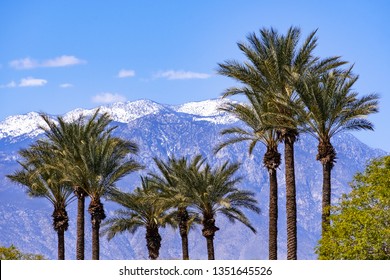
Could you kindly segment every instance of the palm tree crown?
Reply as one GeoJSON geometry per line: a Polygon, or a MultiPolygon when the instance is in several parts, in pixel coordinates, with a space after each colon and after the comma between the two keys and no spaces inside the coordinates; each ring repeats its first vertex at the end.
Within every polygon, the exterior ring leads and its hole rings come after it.
{"type": "Polygon", "coordinates": [[[122,192],[118,190],[112,190],[108,196],[108,199],[119,204],[125,208],[124,210],[116,210],[114,217],[108,219],[104,224],[105,227],[102,233],[103,234],[107,235],[108,240],[111,240],[116,234],[126,232],[135,233],[139,228],[143,227],[146,229],[146,233],[145,237],[150,259],[157,259],[159,256],[159,250],[161,246],[161,236],[159,233],[159,227],[164,227],[169,224],[171,225],[176,224],[172,215],[166,211],[170,208],[165,204],[159,202],[160,193],[158,192],[156,187],[149,178],[141,178],[141,186],[137,188],[131,193],[122,192]]]}

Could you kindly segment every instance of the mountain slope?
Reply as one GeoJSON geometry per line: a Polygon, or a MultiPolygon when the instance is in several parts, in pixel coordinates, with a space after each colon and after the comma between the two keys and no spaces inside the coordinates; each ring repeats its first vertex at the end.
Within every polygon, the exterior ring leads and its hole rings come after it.
{"type": "MultiPolygon", "coordinates": [[[[169,155],[186,156],[200,153],[208,157],[209,163],[216,164],[226,160],[243,163],[240,171],[244,178],[241,187],[252,190],[256,193],[262,211],[260,215],[248,214],[258,231],[256,236],[240,224],[231,224],[217,216],[217,225],[221,230],[217,232],[215,240],[216,259],[266,259],[268,255],[267,251],[268,219],[268,177],[266,171],[262,166],[262,157],[265,151],[264,146],[258,145],[253,155],[248,157],[248,146],[244,143],[229,147],[214,155],[212,150],[221,141],[220,130],[236,122],[236,120],[217,111],[222,101],[218,99],[184,104],[179,106],[163,105],[147,100],[114,104],[100,108],[101,112],[109,112],[118,127],[114,132],[119,136],[137,142],[141,150],[137,158],[149,169],[153,169],[153,157],[165,158],[169,155]]],[[[51,226],[51,207],[44,199],[29,199],[21,187],[11,183],[4,177],[17,169],[17,152],[21,147],[26,147],[42,136],[38,126],[40,119],[37,113],[30,113],[23,116],[13,116],[0,123],[0,245],[8,246],[14,244],[27,252],[40,253],[50,258],[56,258],[56,236],[51,226]]],[[[322,175],[320,163],[315,160],[317,142],[308,136],[302,135],[296,146],[296,162],[298,225],[298,259],[312,259],[316,257],[313,250],[320,235],[321,205],[321,189],[322,175]]],[[[349,134],[340,134],[332,141],[339,156],[333,172],[334,201],[343,193],[349,191],[348,183],[356,172],[363,170],[367,161],[374,157],[383,156],[384,152],[370,148],[349,134]]],[[[145,245],[144,230],[133,235],[127,234],[120,235],[109,242],[102,236],[101,243],[101,259],[147,259],[147,253],[145,245]]],[[[283,259],[286,255],[285,196],[284,163],[278,172],[279,192],[279,258],[283,259]]],[[[180,259],[181,247],[178,232],[171,229],[164,229],[162,233],[163,241],[160,255],[162,259],[180,259]]],[[[190,258],[207,259],[206,244],[199,227],[190,232],[190,258]]],[[[75,259],[75,233],[76,203],[69,206],[70,226],[66,234],[66,258],[75,259]]],[[[139,173],[124,178],[118,186],[125,190],[132,190],[139,182],[139,173]]],[[[89,214],[86,212],[86,258],[90,258],[91,244],[89,214]]],[[[89,115],[96,109],[88,110],[77,109],[64,115],[65,119],[72,120],[80,114],[89,115]]],[[[108,202],[104,202],[108,217],[117,206],[108,202]]],[[[284,153],[280,145],[280,152],[284,153]]]]}

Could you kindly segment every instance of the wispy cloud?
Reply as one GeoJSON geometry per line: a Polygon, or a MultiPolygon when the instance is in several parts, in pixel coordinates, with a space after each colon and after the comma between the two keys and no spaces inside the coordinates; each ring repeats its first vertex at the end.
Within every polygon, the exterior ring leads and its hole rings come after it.
{"type": "Polygon", "coordinates": [[[21,79],[19,86],[20,87],[29,87],[44,86],[47,82],[47,80],[43,79],[38,79],[30,77],[26,78],[21,79]]]}
{"type": "Polygon", "coordinates": [[[0,88],[6,88],[25,87],[35,87],[47,85],[48,81],[44,79],[39,79],[31,77],[28,77],[26,78],[21,79],[19,83],[17,83],[14,81],[12,81],[5,85],[0,85],[0,88]]]}
{"type": "Polygon", "coordinates": [[[97,95],[92,98],[92,101],[95,103],[105,104],[117,102],[122,102],[126,101],[126,97],[116,93],[112,93],[106,92],[107,93],[102,93],[97,95]]]}
{"type": "Polygon", "coordinates": [[[29,58],[25,58],[11,61],[9,64],[12,68],[20,70],[38,68],[61,67],[63,67],[86,63],[86,61],[78,58],[74,56],[63,55],[52,59],[49,59],[41,61],[29,58]]]}
{"type": "Polygon", "coordinates": [[[134,77],[135,75],[135,71],[133,70],[129,70],[124,69],[120,70],[117,76],[119,78],[125,78],[134,77]]]}
{"type": "Polygon", "coordinates": [[[63,83],[65,84],[60,84],[59,87],[64,88],[69,88],[73,87],[73,84],[67,83],[63,83]]]}
{"type": "Polygon", "coordinates": [[[187,71],[178,71],[170,70],[168,71],[159,72],[153,77],[158,78],[165,78],[169,80],[175,80],[194,79],[206,79],[211,77],[211,75],[210,74],[202,73],[187,71]]]}

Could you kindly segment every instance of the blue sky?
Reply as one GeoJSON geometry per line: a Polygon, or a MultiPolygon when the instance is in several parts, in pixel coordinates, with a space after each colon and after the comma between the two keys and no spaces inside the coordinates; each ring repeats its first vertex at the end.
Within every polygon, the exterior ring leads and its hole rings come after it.
{"type": "Polygon", "coordinates": [[[388,129],[390,101],[390,1],[315,1],[250,1],[246,0],[234,1],[168,1],[132,1],[128,0],[102,1],[76,1],[72,0],[44,1],[0,0],[0,121],[10,115],[26,113],[32,111],[42,111],[52,114],[61,114],[76,108],[91,108],[114,101],[129,101],[146,98],[165,104],[176,104],[219,97],[225,88],[233,85],[233,81],[215,74],[217,63],[230,59],[244,60],[235,43],[244,41],[247,35],[264,27],[273,27],[283,33],[292,25],[301,27],[303,37],[318,28],[317,36],[320,41],[315,53],[322,57],[338,55],[355,65],[354,72],[360,76],[354,89],[362,94],[380,93],[380,113],[369,118],[375,123],[375,132],[360,132],[356,135],[368,145],[390,151],[390,129],[388,129]]]}

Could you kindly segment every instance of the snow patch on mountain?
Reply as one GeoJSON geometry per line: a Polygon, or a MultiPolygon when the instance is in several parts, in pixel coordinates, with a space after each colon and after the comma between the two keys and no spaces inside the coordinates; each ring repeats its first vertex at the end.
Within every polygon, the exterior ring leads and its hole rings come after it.
{"type": "Polygon", "coordinates": [[[29,137],[34,137],[42,133],[42,130],[38,128],[41,126],[45,126],[46,123],[44,121],[41,117],[39,113],[31,112],[24,115],[19,115],[7,117],[3,122],[0,122],[0,139],[7,137],[16,137],[22,135],[26,135],[29,137]]]}
{"type": "Polygon", "coordinates": [[[176,106],[175,111],[188,114],[194,115],[200,117],[194,117],[193,121],[207,121],[211,122],[215,124],[226,124],[231,123],[237,121],[237,119],[221,111],[220,109],[223,105],[227,103],[227,100],[222,98],[218,99],[215,99],[203,101],[186,103],[182,105],[176,106]]]}
{"type": "Polygon", "coordinates": [[[87,110],[79,108],[72,111],[64,115],[64,121],[71,121],[77,119],[80,115],[89,116],[93,115],[98,108],[100,113],[108,113],[114,122],[127,123],[134,120],[147,115],[156,113],[165,108],[164,106],[149,100],[136,100],[138,101],[126,102],[119,102],[106,106],[102,106],[93,109],[87,110]]]}
{"type": "MultiPolygon", "coordinates": [[[[64,120],[68,122],[78,119],[82,115],[87,117],[92,116],[98,108],[100,113],[108,113],[113,121],[121,123],[128,123],[142,117],[153,114],[156,114],[164,110],[171,110],[181,113],[193,115],[193,121],[207,121],[216,124],[225,124],[235,122],[235,118],[218,110],[226,101],[221,99],[216,99],[197,102],[192,102],[174,106],[163,105],[149,100],[140,100],[128,102],[119,102],[106,106],[102,106],[92,109],[85,109],[79,108],[71,111],[63,115],[64,120]]],[[[2,122],[0,122],[0,139],[8,137],[16,137],[24,135],[32,138],[44,132],[38,127],[46,125],[39,113],[31,112],[23,115],[10,116],[2,122]]],[[[55,121],[54,116],[51,120],[55,121]]]]}

